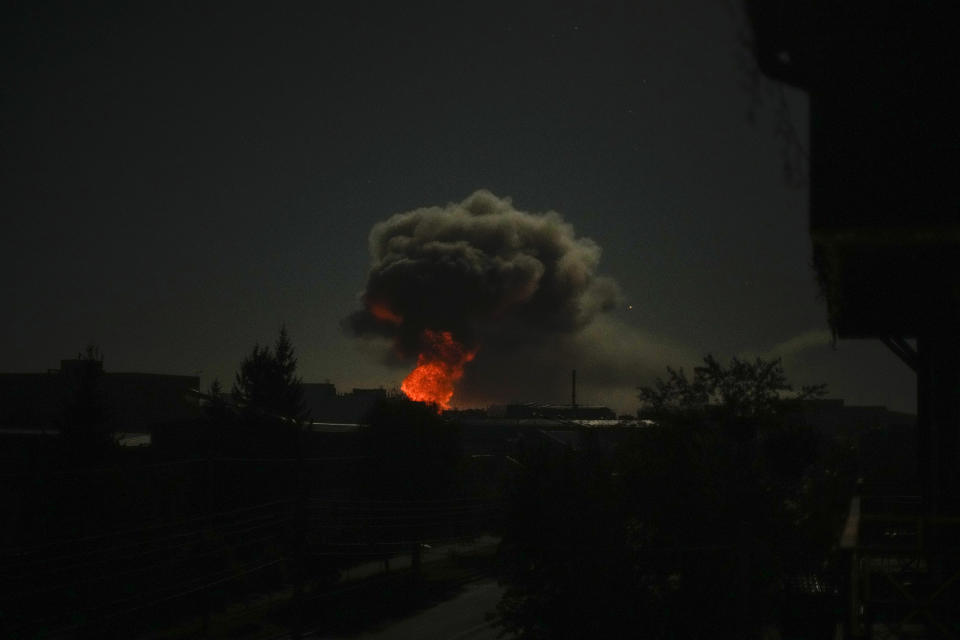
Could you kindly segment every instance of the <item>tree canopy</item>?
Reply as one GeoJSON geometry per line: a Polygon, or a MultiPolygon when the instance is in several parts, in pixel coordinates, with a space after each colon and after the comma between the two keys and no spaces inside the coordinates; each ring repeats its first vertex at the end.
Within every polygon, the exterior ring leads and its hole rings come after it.
{"type": "Polygon", "coordinates": [[[689,379],[683,369],[667,368],[667,379],[657,377],[652,386],[639,387],[639,398],[644,405],[643,411],[652,417],[697,420],[709,417],[731,420],[763,421],[776,417],[792,404],[821,396],[826,392],[824,384],[802,386],[798,392],[789,384],[780,359],[768,360],[757,358],[752,362],[734,356],[727,367],[712,355],[708,354],[704,359],[704,364],[695,368],[693,377],[689,379]]]}
{"type": "Polygon", "coordinates": [[[727,366],[708,355],[690,378],[680,369],[668,369],[667,377],[639,390],[653,424],[632,431],[610,451],[585,447],[575,449],[535,448],[520,453],[522,468],[510,497],[501,552],[501,579],[508,589],[498,608],[501,628],[522,638],[620,637],[639,634],[653,638],[756,637],[764,625],[775,624],[782,629],[807,624],[819,634],[833,626],[829,601],[818,601],[807,621],[791,619],[799,601],[785,587],[793,576],[824,572],[838,520],[834,505],[843,501],[835,467],[814,432],[789,420],[789,411],[797,402],[825,393],[822,385],[792,389],[779,361],[734,359],[727,366]]]}
{"type": "Polygon", "coordinates": [[[282,326],[273,349],[255,344],[251,352],[242,362],[232,389],[232,395],[234,402],[248,418],[262,419],[269,418],[297,421],[305,420],[308,416],[303,397],[302,381],[296,374],[297,361],[286,327],[282,326]]]}

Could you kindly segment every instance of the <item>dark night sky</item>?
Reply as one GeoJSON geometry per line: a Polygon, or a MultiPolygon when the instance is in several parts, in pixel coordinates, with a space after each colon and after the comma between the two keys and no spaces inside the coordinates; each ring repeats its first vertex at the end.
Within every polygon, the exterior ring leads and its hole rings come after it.
{"type": "MultiPolygon", "coordinates": [[[[632,389],[667,364],[690,366],[701,354],[782,354],[789,375],[799,383],[828,382],[834,397],[912,411],[913,375],[877,342],[844,341],[831,351],[823,302],[817,299],[807,231],[807,191],[784,180],[782,146],[769,100],[751,124],[750,64],[740,40],[743,21],[725,1],[665,1],[582,5],[469,3],[349,3],[354,9],[331,12],[324,3],[151,3],[151,9],[35,2],[8,11],[0,38],[4,64],[0,107],[3,325],[0,371],[38,371],[55,366],[93,340],[104,351],[106,369],[191,374],[227,382],[255,341],[272,342],[282,321],[291,331],[305,381],[331,380],[339,387],[397,385],[407,371],[387,368],[369,344],[345,334],[340,322],[358,306],[369,262],[366,238],[373,223],[408,209],[461,201],[478,188],[511,198],[518,209],[535,212],[554,210],[604,249],[600,272],[618,280],[628,305],[604,319],[630,329],[617,351],[637,360],[636,372],[582,381],[588,399],[633,412],[632,389]]],[[[805,137],[807,116],[805,96],[788,90],[793,125],[805,137]]],[[[568,397],[564,373],[553,397],[527,397],[520,387],[514,399],[562,400],[568,397]]]]}

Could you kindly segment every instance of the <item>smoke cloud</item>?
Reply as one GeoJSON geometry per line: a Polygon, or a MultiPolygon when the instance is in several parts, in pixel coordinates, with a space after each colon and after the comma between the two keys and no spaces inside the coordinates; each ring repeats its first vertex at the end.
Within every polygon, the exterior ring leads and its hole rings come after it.
{"type": "Polygon", "coordinates": [[[592,372],[594,385],[614,383],[631,390],[651,367],[660,368],[668,357],[651,357],[653,346],[623,324],[611,320],[607,313],[622,304],[620,289],[615,280],[597,274],[602,249],[589,238],[577,237],[573,227],[556,212],[532,213],[516,209],[511,200],[480,189],[461,202],[399,213],[375,225],[370,232],[369,247],[372,261],[366,287],[361,297],[364,308],[347,317],[346,325],[356,336],[386,336],[393,346],[386,360],[407,365],[420,352],[424,330],[447,331],[477,354],[457,388],[457,405],[490,401],[566,399],[570,367],[592,372]],[[634,358],[643,359],[642,368],[634,358]]]}
{"type": "Polygon", "coordinates": [[[786,362],[791,362],[808,350],[827,347],[833,343],[833,336],[830,331],[823,329],[811,329],[782,342],[777,344],[762,355],[767,359],[781,358],[786,362]]]}

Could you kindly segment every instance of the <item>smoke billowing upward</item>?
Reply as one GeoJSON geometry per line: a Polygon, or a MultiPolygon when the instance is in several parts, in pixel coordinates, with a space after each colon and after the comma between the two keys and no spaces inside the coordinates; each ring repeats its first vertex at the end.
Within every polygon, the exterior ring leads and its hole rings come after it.
{"type": "Polygon", "coordinates": [[[539,362],[552,364],[553,358],[540,358],[552,349],[571,354],[571,344],[582,342],[583,331],[620,302],[619,286],[611,279],[596,274],[602,250],[593,240],[577,237],[572,226],[556,212],[530,213],[516,209],[510,200],[481,189],[460,203],[396,214],[372,228],[369,239],[372,262],[362,301],[364,307],[347,318],[348,327],[358,336],[383,336],[392,339],[393,357],[404,361],[443,358],[424,337],[445,331],[477,359],[465,369],[461,385],[466,397],[477,397],[470,388],[483,389],[485,396],[508,389],[521,394],[515,372],[528,371],[539,362]],[[504,362],[513,353],[524,361],[496,372],[488,372],[481,362],[504,362]],[[476,366],[497,380],[480,380],[470,372],[476,366]]]}

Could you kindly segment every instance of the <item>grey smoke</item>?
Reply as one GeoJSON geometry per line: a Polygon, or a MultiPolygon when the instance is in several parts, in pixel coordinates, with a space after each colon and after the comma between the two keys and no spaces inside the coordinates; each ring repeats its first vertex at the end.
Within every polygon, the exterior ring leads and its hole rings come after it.
{"type": "Polygon", "coordinates": [[[556,212],[534,213],[518,210],[510,200],[480,189],[462,202],[399,213],[373,226],[368,239],[372,263],[362,301],[365,307],[347,318],[347,325],[357,336],[384,336],[392,340],[394,361],[411,362],[420,349],[419,338],[424,329],[451,331],[456,339],[479,351],[458,388],[456,403],[517,399],[545,399],[544,394],[564,398],[570,368],[578,366],[578,361],[606,384],[615,378],[632,389],[642,369],[662,364],[664,358],[646,359],[642,367],[632,361],[629,348],[640,345],[639,334],[620,322],[611,322],[608,313],[622,303],[620,289],[613,279],[597,274],[602,249],[590,239],[576,236],[573,226],[556,212]],[[369,310],[375,305],[384,305],[404,320],[401,324],[374,316],[369,310]],[[551,394],[554,376],[560,388],[551,394]]]}

